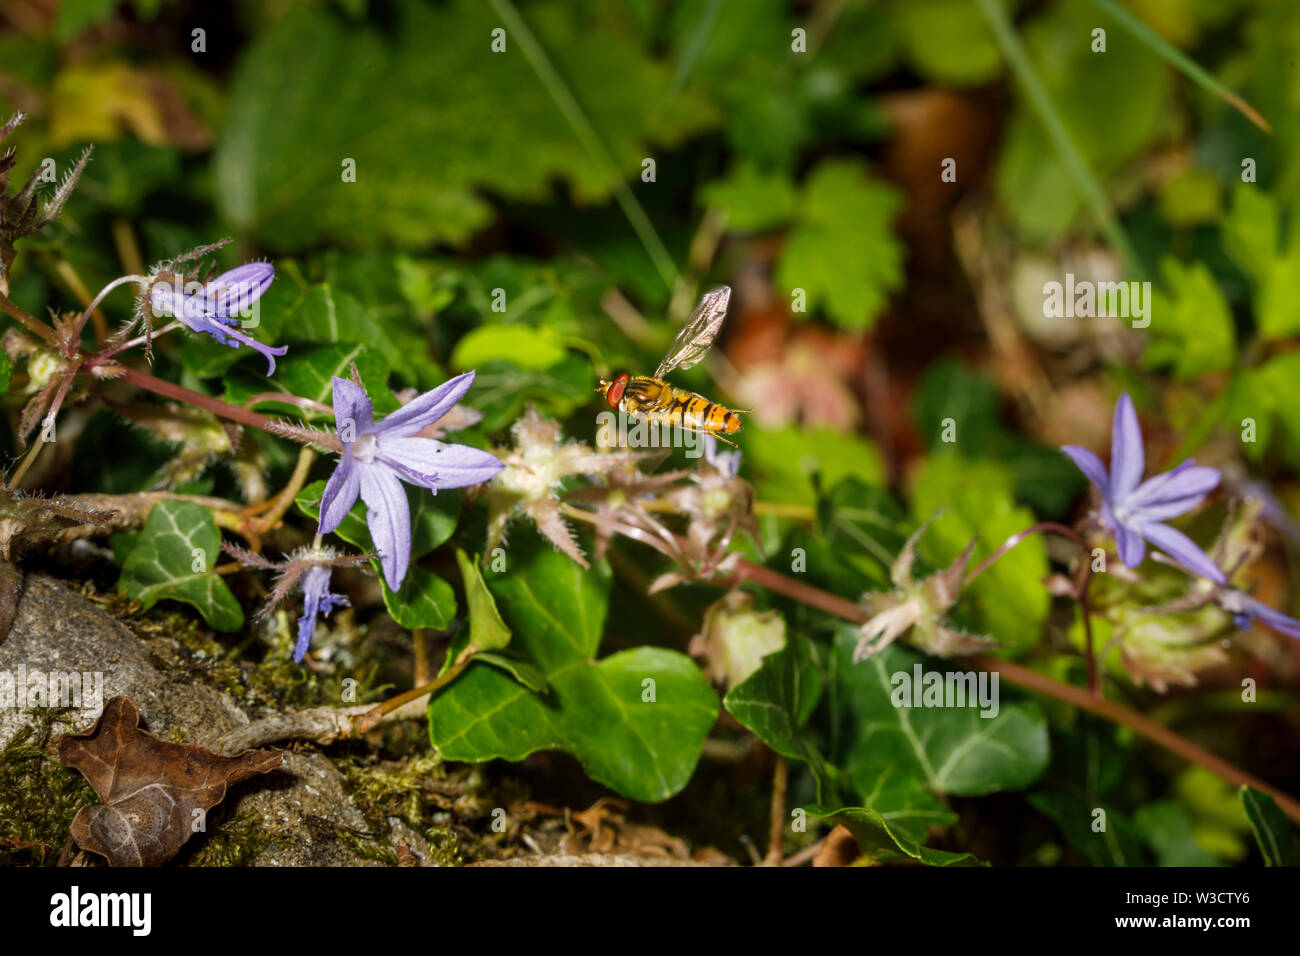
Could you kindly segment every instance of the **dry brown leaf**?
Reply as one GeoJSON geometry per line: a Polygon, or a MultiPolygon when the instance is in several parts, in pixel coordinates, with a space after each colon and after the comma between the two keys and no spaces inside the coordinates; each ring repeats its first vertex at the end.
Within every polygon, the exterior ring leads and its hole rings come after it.
{"type": "Polygon", "coordinates": [[[84,733],[66,735],[57,742],[60,762],[81,772],[103,803],[81,808],[72,822],[71,835],[81,848],[105,857],[111,866],[157,866],[172,858],[195,831],[206,812],[225,798],[229,786],[280,767],[282,758],[279,753],[254,749],[226,758],[202,746],[167,741],[139,728],[139,710],[130,699],[120,696],[111,699],[93,728],[84,733]]]}

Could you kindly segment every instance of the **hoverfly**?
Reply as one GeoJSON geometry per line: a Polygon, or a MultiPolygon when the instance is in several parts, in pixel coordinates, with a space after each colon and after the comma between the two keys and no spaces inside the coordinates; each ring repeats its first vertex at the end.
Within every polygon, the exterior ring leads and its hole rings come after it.
{"type": "Polygon", "coordinates": [[[721,436],[739,431],[742,424],[738,414],[695,393],[671,386],[662,379],[675,369],[688,369],[700,361],[713,343],[725,318],[731,292],[729,286],[720,286],[705,293],[689,319],[675,339],[653,376],[633,376],[626,372],[616,375],[612,381],[601,380],[598,391],[603,391],[608,404],[630,416],[641,416],[654,426],[679,426],[686,430],[711,434],[729,444],[736,444],[721,436]]]}

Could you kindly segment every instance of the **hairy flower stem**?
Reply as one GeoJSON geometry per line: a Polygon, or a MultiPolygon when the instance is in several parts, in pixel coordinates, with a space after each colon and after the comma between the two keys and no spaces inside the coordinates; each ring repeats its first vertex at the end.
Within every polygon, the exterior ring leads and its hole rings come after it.
{"type": "MultiPolygon", "coordinates": [[[[981,669],[994,671],[1011,683],[1037,693],[1052,697],[1130,729],[1151,741],[1188,760],[1201,766],[1235,786],[1246,785],[1270,794],[1293,821],[1300,823],[1300,801],[1196,745],[1172,730],[1119,703],[1097,696],[1088,690],[1060,682],[1014,662],[985,655],[968,655],[961,659],[981,669]]],[[[857,624],[865,623],[869,616],[858,604],[748,561],[742,559],[737,563],[735,575],[727,583],[735,584],[747,580],[829,614],[857,624]]]]}
{"type": "Polygon", "coordinates": [[[3,311],[28,330],[53,346],[57,346],[58,340],[52,329],[44,323],[29,314],[10,299],[4,294],[0,292],[0,307],[3,311]]]}
{"type": "Polygon", "coordinates": [[[146,390],[211,412],[221,417],[249,426],[271,432],[272,419],[250,410],[235,406],[214,397],[205,395],[124,366],[119,379],[146,390]]]}

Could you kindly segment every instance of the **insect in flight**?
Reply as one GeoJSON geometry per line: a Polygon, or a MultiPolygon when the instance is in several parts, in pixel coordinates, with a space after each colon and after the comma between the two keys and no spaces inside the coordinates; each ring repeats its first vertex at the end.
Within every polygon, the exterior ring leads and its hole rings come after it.
{"type": "Polygon", "coordinates": [[[677,426],[690,431],[713,434],[718,439],[734,446],[734,442],[721,436],[739,432],[741,423],[738,413],[695,393],[672,386],[662,379],[675,369],[688,369],[701,361],[715,339],[725,318],[731,292],[729,286],[720,286],[705,293],[693,313],[672,344],[653,376],[633,376],[625,372],[616,375],[612,381],[601,380],[598,390],[603,391],[608,404],[630,416],[641,416],[654,426],[677,426]]]}

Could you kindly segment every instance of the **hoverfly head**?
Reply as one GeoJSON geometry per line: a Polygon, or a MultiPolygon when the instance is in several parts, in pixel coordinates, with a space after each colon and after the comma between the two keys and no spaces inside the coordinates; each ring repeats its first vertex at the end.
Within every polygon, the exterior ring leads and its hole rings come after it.
{"type": "Polygon", "coordinates": [[[630,373],[621,373],[608,383],[602,381],[601,385],[605,392],[606,400],[612,408],[617,408],[622,400],[626,387],[630,379],[630,373]]]}

